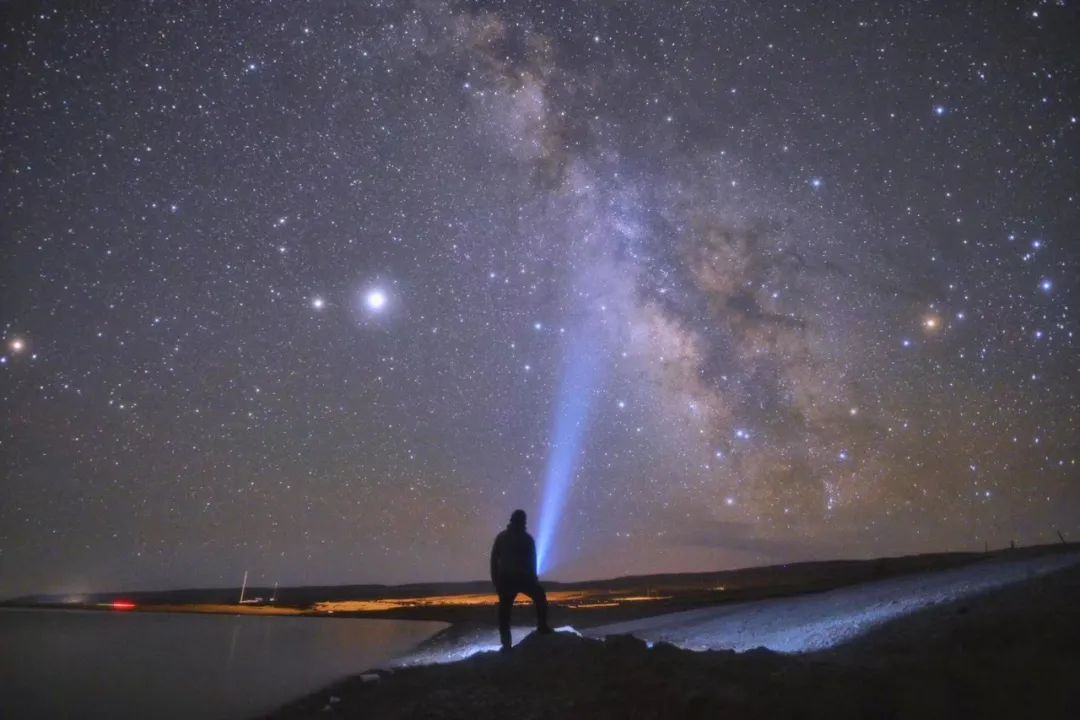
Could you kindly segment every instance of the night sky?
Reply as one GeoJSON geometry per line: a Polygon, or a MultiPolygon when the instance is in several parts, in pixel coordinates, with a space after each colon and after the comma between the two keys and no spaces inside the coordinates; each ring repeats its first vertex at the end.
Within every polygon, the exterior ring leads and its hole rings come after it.
{"type": "Polygon", "coordinates": [[[1080,538],[1080,387],[1076,305],[1080,288],[1080,17],[1073,3],[881,2],[799,4],[779,2],[383,3],[331,1],[258,3],[4,3],[0,92],[0,303],[3,478],[0,484],[0,594],[238,584],[245,569],[258,584],[483,579],[492,537],[520,505],[538,528],[549,474],[566,473],[566,498],[545,563],[546,577],[568,579],[1008,545],[1080,538]]]}

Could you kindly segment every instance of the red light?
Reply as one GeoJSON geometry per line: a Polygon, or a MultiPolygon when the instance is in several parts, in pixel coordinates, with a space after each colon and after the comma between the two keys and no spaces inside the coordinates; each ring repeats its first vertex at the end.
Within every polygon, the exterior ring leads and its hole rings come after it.
{"type": "Polygon", "coordinates": [[[112,602],[111,607],[115,610],[132,610],[136,607],[134,602],[117,600],[112,602]]]}

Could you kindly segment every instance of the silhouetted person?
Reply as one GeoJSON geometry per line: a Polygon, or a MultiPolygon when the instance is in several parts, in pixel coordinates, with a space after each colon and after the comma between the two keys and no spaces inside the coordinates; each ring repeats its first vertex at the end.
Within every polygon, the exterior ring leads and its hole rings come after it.
{"type": "Polygon", "coordinates": [[[491,577],[499,597],[498,620],[501,643],[505,652],[511,648],[510,620],[512,607],[518,593],[524,593],[533,601],[537,616],[537,630],[542,633],[552,632],[547,622],[547,601],[545,592],[538,582],[535,542],[526,531],[526,513],[519,509],[513,512],[506,529],[496,537],[491,554],[491,577]]]}

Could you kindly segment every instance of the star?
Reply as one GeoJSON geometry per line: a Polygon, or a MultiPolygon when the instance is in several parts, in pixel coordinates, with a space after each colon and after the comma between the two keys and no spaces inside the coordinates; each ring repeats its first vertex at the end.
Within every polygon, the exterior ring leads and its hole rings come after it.
{"type": "Polygon", "coordinates": [[[379,312],[384,309],[388,301],[388,297],[383,290],[377,288],[368,291],[365,296],[364,301],[367,308],[374,312],[379,312]]]}

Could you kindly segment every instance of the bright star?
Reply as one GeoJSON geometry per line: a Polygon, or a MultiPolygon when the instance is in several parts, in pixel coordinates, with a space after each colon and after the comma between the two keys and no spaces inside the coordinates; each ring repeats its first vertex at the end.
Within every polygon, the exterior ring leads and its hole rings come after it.
{"type": "Polygon", "coordinates": [[[365,305],[371,310],[377,312],[383,309],[387,302],[387,297],[384,291],[377,289],[373,289],[368,292],[365,297],[365,305]]]}
{"type": "Polygon", "coordinates": [[[1043,279],[1039,285],[1040,289],[1045,292],[1050,292],[1053,287],[1051,280],[1047,279],[1043,279]]]}
{"type": "Polygon", "coordinates": [[[19,338],[15,338],[10,341],[9,346],[13,353],[19,353],[25,348],[25,344],[23,340],[19,338]]]}
{"type": "Polygon", "coordinates": [[[322,310],[325,306],[325,300],[322,298],[317,296],[311,299],[311,304],[312,308],[316,310],[322,310]]]}

